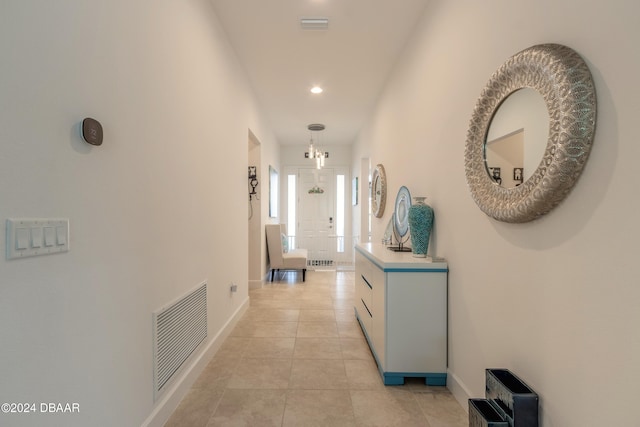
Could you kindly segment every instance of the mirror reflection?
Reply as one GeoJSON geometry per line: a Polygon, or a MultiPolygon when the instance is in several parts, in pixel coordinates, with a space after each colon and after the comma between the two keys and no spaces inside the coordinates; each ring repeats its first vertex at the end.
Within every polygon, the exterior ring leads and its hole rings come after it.
{"type": "Polygon", "coordinates": [[[485,164],[489,175],[497,184],[507,188],[513,188],[523,183],[534,173],[543,157],[547,143],[549,127],[549,116],[545,100],[536,90],[529,88],[524,88],[514,92],[506,98],[497,110],[491,121],[485,144],[485,164]]]}
{"type": "Polygon", "coordinates": [[[374,182],[374,198],[376,201],[378,204],[381,196],[382,187],[381,182],[379,177],[376,177],[375,181],[374,182]]]}

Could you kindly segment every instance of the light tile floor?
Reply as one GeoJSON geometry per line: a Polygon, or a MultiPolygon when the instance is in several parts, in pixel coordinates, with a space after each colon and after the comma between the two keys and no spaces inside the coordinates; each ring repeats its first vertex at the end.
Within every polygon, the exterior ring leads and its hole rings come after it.
{"type": "Polygon", "coordinates": [[[445,387],[425,386],[422,379],[408,379],[404,386],[383,386],[374,360],[355,317],[353,308],[354,286],[354,272],[309,271],[303,284],[297,272],[282,272],[274,282],[250,293],[250,307],[221,347],[167,423],[167,427],[228,426],[386,426],[465,427],[469,424],[467,413],[445,387]]]}

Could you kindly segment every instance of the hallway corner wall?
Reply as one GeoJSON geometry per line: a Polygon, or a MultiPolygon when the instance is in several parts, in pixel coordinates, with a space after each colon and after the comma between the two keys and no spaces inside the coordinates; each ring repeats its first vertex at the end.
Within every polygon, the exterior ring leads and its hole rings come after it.
{"type": "Polygon", "coordinates": [[[406,185],[413,195],[424,195],[436,214],[429,252],[446,258],[449,264],[449,369],[459,401],[484,395],[484,368],[506,368],[512,370],[540,395],[541,426],[635,425],[635,396],[640,394],[640,342],[628,329],[640,323],[640,295],[635,268],[638,200],[633,197],[637,181],[632,172],[640,153],[637,137],[637,76],[640,72],[640,61],[635,44],[640,32],[633,17],[640,16],[640,5],[622,0],[605,3],[562,1],[477,2],[432,0],[354,148],[354,159],[370,156],[372,165],[384,163],[388,186],[386,215],[373,221],[373,240],[378,242],[393,211],[392,202],[400,186],[406,185]],[[514,54],[533,45],[550,42],[564,44],[576,50],[590,66],[598,96],[598,119],[596,135],[587,165],[571,193],[558,207],[540,219],[524,224],[506,224],[489,219],[472,201],[465,178],[464,151],[468,125],[477,98],[494,71],[514,54]]]}

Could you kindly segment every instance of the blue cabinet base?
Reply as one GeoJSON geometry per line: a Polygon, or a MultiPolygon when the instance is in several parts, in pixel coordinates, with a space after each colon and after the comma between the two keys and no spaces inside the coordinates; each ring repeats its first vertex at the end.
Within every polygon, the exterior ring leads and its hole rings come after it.
{"type": "Polygon", "coordinates": [[[446,386],[447,374],[445,373],[393,373],[380,371],[385,385],[404,385],[405,381],[405,378],[425,378],[425,385],[436,386],[446,386]]]}
{"type": "Polygon", "coordinates": [[[373,355],[384,384],[385,385],[405,385],[405,378],[425,378],[425,385],[436,386],[446,386],[447,377],[447,373],[431,373],[409,372],[404,373],[402,372],[384,372],[381,366],[377,355],[365,328],[362,323],[361,319],[359,318],[357,310],[355,310],[355,316],[358,321],[373,355]]]}

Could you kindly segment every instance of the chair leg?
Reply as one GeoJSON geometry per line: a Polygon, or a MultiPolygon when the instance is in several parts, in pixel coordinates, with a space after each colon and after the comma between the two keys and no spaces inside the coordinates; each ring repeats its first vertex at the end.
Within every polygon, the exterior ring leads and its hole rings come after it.
{"type": "Polygon", "coordinates": [[[305,282],[306,270],[307,269],[304,269],[302,270],[303,282],[305,282]]]}
{"type": "Polygon", "coordinates": [[[271,269],[271,281],[272,283],[274,279],[274,275],[275,269],[271,269]]]}

